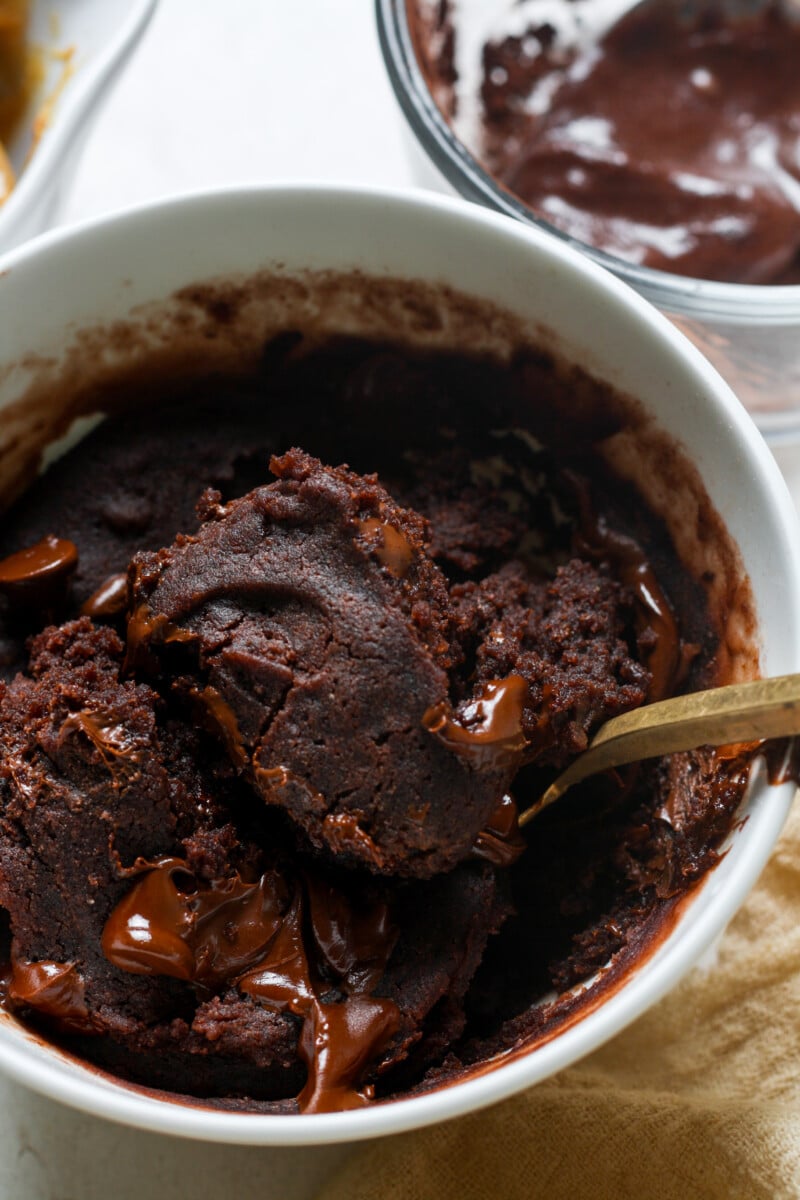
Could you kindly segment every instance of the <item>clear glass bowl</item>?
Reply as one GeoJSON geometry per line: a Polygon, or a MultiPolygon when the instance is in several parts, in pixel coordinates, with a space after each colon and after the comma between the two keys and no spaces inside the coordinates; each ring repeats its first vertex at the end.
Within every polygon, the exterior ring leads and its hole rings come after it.
{"type": "Polygon", "coordinates": [[[408,0],[376,0],[378,31],[382,52],[392,86],[417,142],[436,173],[436,183],[446,183],[463,197],[544,229],[572,245],[621,278],[662,311],[696,344],[734,389],[770,443],[800,443],[800,286],[758,286],[698,280],[631,264],[570,237],[542,219],[492,177],[455,134],[433,98],[417,58],[409,22],[408,0]]]}

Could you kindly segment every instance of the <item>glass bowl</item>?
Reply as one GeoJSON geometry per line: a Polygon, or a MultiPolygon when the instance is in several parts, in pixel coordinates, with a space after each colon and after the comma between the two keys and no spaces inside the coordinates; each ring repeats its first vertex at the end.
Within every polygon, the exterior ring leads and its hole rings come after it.
{"type": "Polygon", "coordinates": [[[456,136],[432,95],[417,56],[408,11],[413,0],[375,0],[379,39],[390,81],[413,134],[419,181],[434,186],[448,186],[465,198],[543,229],[574,247],[636,289],[676,324],[718,369],[753,416],[760,430],[771,443],[800,443],[800,286],[759,286],[701,280],[634,265],[574,239],[534,213],[524,202],[503,187],[456,136]]]}

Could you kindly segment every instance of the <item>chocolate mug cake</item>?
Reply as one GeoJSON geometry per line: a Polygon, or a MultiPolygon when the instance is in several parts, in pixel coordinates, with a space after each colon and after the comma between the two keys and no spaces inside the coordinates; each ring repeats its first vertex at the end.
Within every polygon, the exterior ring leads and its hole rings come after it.
{"type": "MultiPolygon", "coordinates": [[[[727,680],[726,615],[711,585],[678,556],[664,522],[596,450],[632,422],[633,402],[527,343],[506,358],[353,336],[316,339],[291,327],[268,338],[250,372],[128,386],[124,401],[99,391],[88,408],[112,413],[25,490],[6,515],[1,536],[0,899],[4,916],[4,1003],[33,1029],[113,1076],[219,1108],[285,1113],[337,1111],[446,1085],[550,1036],[580,1011],[587,980],[610,988],[659,938],[692,885],[712,867],[743,797],[754,748],[677,755],[586,783],[520,834],[514,817],[609,717],[657,698],[727,680]]],[[[224,324],[225,303],[196,291],[188,300],[224,324]]],[[[726,537],[707,501],[698,500],[705,529],[726,537]]]]}

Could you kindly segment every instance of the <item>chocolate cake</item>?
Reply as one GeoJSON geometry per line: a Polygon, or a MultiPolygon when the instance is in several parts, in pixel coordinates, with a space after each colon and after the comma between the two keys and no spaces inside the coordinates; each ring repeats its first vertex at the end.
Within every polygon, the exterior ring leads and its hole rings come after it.
{"type": "Polygon", "coordinates": [[[613,959],[624,966],[676,901],[710,867],[742,796],[749,760],[698,752],[587,783],[520,835],[514,815],[611,715],[717,677],[719,632],[701,586],[678,561],[662,523],[590,450],[614,426],[613,408],[554,443],[545,405],[529,406],[531,391],[547,388],[552,368],[534,355],[509,364],[340,339],[324,347],[267,354],[261,376],[197,386],[179,399],[157,394],[104,423],[51,468],[8,513],[0,543],[4,682],[0,687],[0,904],[5,915],[5,1004],[48,1038],[123,1079],[223,1106],[283,1112],[344,1109],[440,1084],[556,1025],[576,1000],[568,990],[613,959]],[[413,415],[401,440],[392,414],[413,415]]]}

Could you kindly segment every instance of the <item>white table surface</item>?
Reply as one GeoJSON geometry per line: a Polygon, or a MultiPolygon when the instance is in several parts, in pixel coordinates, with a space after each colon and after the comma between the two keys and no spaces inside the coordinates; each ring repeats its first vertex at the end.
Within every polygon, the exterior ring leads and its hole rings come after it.
{"type": "Polygon", "coordinates": [[[372,0],[167,0],[159,0],[159,7],[140,47],[99,116],[70,192],[63,202],[59,218],[66,222],[189,189],[257,181],[318,179],[404,186],[411,181],[402,138],[402,118],[385,75],[376,34],[372,0]]]}
{"type": "MultiPolygon", "coordinates": [[[[227,183],[316,179],[408,186],[414,182],[406,157],[402,119],[386,79],[377,42],[371,0],[162,0],[145,38],[97,120],[69,190],[62,198],[56,223],[64,224],[170,194],[227,183]]],[[[347,1146],[297,1150],[208,1146],[130,1130],[70,1111],[0,1078],[0,1200],[133,1200],[137,1198],[213,1200],[298,1200],[314,1195],[321,1182],[353,1149],[347,1146]]]]}

